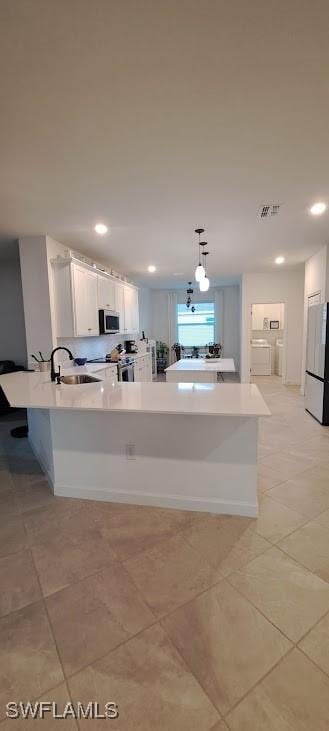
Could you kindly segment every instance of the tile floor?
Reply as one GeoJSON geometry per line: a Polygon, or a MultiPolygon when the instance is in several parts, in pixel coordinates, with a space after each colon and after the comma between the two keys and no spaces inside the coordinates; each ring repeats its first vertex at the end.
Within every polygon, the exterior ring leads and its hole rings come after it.
{"type": "MultiPolygon", "coordinates": [[[[15,415],[0,422],[0,731],[22,729],[22,721],[5,720],[5,703],[10,700],[54,700],[62,710],[66,702],[116,701],[121,715],[108,727],[125,731],[300,731],[329,730],[329,429],[322,428],[305,412],[298,388],[284,388],[276,377],[256,379],[274,416],[261,422],[259,438],[259,516],[257,520],[54,498],[25,440],[12,440],[8,434],[15,415]]],[[[104,720],[46,720],[25,722],[24,728],[60,729],[104,728],[104,720]]]]}

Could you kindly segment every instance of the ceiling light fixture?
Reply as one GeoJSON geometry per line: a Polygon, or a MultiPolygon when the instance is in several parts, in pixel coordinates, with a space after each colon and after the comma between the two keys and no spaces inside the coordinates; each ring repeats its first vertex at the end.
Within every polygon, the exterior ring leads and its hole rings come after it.
{"type": "Polygon", "coordinates": [[[107,233],[108,232],[108,228],[105,224],[101,223],[97,223],[94,228],[95,232],[100,235],[103,235],[107,233]]]}
{"type": "Polygon", "coordinates": [[[148,268],[148,272],[150,273],[154,273],[156,271],[156,267],[153,265],[149,265],[148,268]]]}
{"type": "Polygon", "coordinates": [[[203,258],[203,265],[205,274],[203,278],[200,280],[199,285],[200,292],[207,292],[209,288],[210,284],[209,280],[206,274],[206,256],[210,253],[208,252],[204,252],[204,250],[202,254],[203,258]]]}
{"type": "Polygon", "coordinates": [[[277,256],[279,257],[276,257],[275,262],[277,265],[283,264],[285,260],[285,257],[281,256],[277,256]]]}
{"type": "Polygon", "coordinates": [[[195,233],[197,233],[199,237],[198,245],[199,249],[199,262],[195,270],[195,278],[196,282],[200,282],[203,277],[205,276],[205,272],[203,264],[201,262],[201,252],[200,247],[206,245],[205,243],[201,243],[200,240],[200,235],[205,232],[203,228],[197,228],[199,229],[195,229],[195,233]]]}
{"type": "Polygon", "coordinates": [[[310,209],[310,213],[313,215],[319,215],[323,214],[327,207],[327,204],[323,202],[318,202],[314,204],[313,204],[310,209]]]}

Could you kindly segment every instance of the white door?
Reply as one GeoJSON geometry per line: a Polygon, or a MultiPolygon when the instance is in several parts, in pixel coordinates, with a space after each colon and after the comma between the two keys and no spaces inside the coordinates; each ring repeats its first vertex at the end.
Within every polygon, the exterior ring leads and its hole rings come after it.
{"type": "Polygon", "coordinates": [[[98,306],[97,287],[97,274],[76,264],[72,264],[73,290],[73,297],[75,328],[75,336],[90,336],[99,334],[98,306]]]}
{"type": "Polygon", "coordinates": [[[115,286],[113,281],[103,276],[98,275],[98,305],[99,309],[106,309],[115,310],[116,307],[115,302],[115,286]]]}

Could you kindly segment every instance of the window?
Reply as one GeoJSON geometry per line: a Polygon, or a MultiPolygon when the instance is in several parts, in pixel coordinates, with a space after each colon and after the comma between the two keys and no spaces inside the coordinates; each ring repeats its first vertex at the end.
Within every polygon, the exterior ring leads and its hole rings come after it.
{"type": "Polygon", "coordinates": [[[202,303],[194,303],[195,311],[194,313],[183,304],[177,304],[177,339],[180,344],[187,347],[203,347],[210,343],[214,342],[215,338],[215,320],[214,303],[202,303]]]}

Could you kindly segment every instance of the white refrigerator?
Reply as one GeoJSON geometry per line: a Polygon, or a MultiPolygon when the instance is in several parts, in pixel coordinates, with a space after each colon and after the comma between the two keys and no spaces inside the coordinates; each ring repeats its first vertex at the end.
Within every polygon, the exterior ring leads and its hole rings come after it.
{"type": "Polygon", "coordinates": [[[307,343],[306,356],[305,397],[305,408],[311,414],[323,425],[329,425],[329,303],[325,303],[311,306],[308,311],[307,343]]]}

